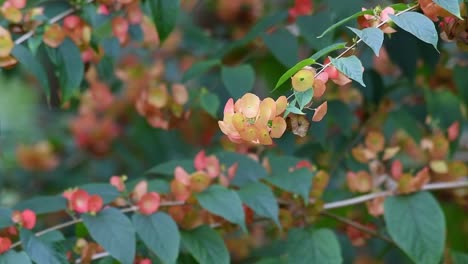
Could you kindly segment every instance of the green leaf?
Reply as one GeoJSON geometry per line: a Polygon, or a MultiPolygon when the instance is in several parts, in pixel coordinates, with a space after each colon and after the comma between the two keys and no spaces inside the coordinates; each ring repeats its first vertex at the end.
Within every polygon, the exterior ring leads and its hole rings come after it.
{"type": "Polygon", "coordinates": [[[316,38],[321,38],[325,36],[328,33],[339,27],[344,24],[348,22],[357,18],[358,17],[366,14],[371,15],[373,14],[373,10],[371,9],[369,10],[361,11],[354,14],[346,18],[345,18],[334,24],[328,28],[320,35],[316,38]]]}
{"type": "Polygon", "coordinates": [[[0,208],[0,229],[2,229],[6,227],[10,226],[14,224],[12,220],[11,221],[12,210],[9,208],[0,208]]]}
{"type": "Polygon", "coordinates": [[[180,242],[180,234],[177,225],[172,218],[165,213],[160,212],[147,216],[137,213],[133,214],[132,221],[137,233],[141,239],[150,250],[160,258],[163,263],[175,263],[179,252],[180,242]]]}
{"type": "Polygon", "coordinates": [[[387,138],[390,138],[398,129],[402,129],[404,131],[416,141],[414,142],[418,142],[421,140],[422,136],[421,128],[419,127],[416,119],[406,111],[402,109],[398,109],[400,110],[393,111],[389,113],[387,118],[384,124],[384,131],[387,138]]]}
{"type": "Polygon", "coordinates": [[[224,85],[232,96],[235,98],[241,98],[245,93],[249,92],[253,89],[255,78],[255,72],[251,65],[245,64],[241,65],[232,67],[223,66],[221,70],[221,77],[224,85]]]}
{"type": "Polygon", "coordinates": [[[289,232],[287,241],[288,263],[291,264],[313,263],[330,264],[339,264],[343,263],[340,246],[335,234],[330,229],[322,229],[314,230],[311,228],[307,228],[303,229],[293,229],[289,232]]]}
{"type": "Polygon", "coordinates": [[[463,115],[461,111],[462,107],[462,103],[458,97],[449,91],[445,90],[434,91],[427,89],[425,91],[425,97],[427,109],[428,113],[437,125],[444,130],[446,129],[456,121],[460,121],[463,120],[463,115]]]}
{"type": "Polygon", "coordinates": [[[32,231],[24,228],[20,230],[20,240],[22,244],[25,251],[28,255],[35,263],[40,264],[61,264],[68,263],[67,257],[54,249],[52,245],[43,241],[36,237],[32,231]]]}
{"type": "Polygon", "coordinates": [[[206,91],[207,92],[202,92],[200,96],[200,103],[202,108],[213,117],[217,120],[217,112],[219,108],[220,104],[219,98],[216,94],[206,91]]]}
{"type": "Polygon", "coordinates": [[[144,174],[158,174],[174,176],[174,171],[177,166],[180,166],[185,169],[189,173],[194,171],[195,169],[193,163],[194,163],[193,159],[185,159],[181,160],[171,160],[157,165],[153,167],[144,174]]]}
{"type": "Polygon", "coordinates": [[[454,264],[464,264],[468,263],[468,254],[466,253],[459,252],[451,250],[451,255],[453,263],[454,264]]]}
{"type": "Polygon", "coordinates": [[[88,230],[92,238],[104,248],[112,256],[124,264],[132,264],[135,257],[135,248],[136,244],[135,235],[135,231],[130,221],[123,213],[116,209],[109,207],[101,211],[94,216],[87,214],[82,215],[83,222],[88,230]]]}
{"type": "Polygon", "coordinates": [[[335,59],[334,58],[330,58],[330,59],[332,63],[338,70],[344,74],[349,78],[356,81],[365,87],[365,85],[363,81],[363,68],[361,62],[356,56],[353,55],[348,57],[335,59]]]}
{"type": "Polygon", "coordinates": [[[276,223],[279,228],[280,224],[278,216],[279,209],[277,204],[276,199],[271,189],[263,184],[258,182],[259,183],[254,183],[243,186],[238,192],[238,194],[242,201],[244,203],[254,211],[258,215],[272,219],[276,223]]]}
{"type": "Polygon", "coordinates": [[[299,109],[302,110],[306,105],[312,101],[313,96],[314,92],[313,88],[312,88],[302,92],[295,92],[295,97],[297,102],[299,106],[299,109]]]}
{"type": "Polygon", "coordinates": [[[59,80],[61,85],[62,91],[62,96],[63,101],[67,101],[73,96],[79,92],[80,86],[84,76],[84,66],[83,62],[81,58],[81,52],[71,39],[66,38],[62,43],[57,49],[58,61],[58,70],[59,80]]]}
{"type": "Polygon", "coordinates": [[[311,65],[315,63],[315,60],[310,58],[308,58],[299,62],[291,68],[284,73],[280,78],[275,86],[275,89],[272,91],[274,91],[285,82],[290,79],[290,77],[306,66],[307,66],[311,65]]]}
{"type": "Polygon", "coordinates": [[[120,194],[119,192],[113,185],[101,183],[91,183],[93,184],[89,184],[81,185],[80,188],[86,191],[90,194],[92,195],[96,194],[100,196],[105,204],[114,201],[120,194]]]}
{"type": "Polygon", "coordinates": [[[27,200],[23,201],[15,205],[14,208],[16,210],[23,210],[28,209],[33,210],[37,214],[43,214],[55,212],[67,209],[67,201],[64,197],[60,196],[38,196],[27,200]]]}
{"type": "Polygon", "coordinates": [[[38,80],[44,91],[48,100],[50,99],[50,88],[48,79],[47,74],[43,65],[34,56],[27,48],[21,45],[15,45],[11,53],[19,62],[23,68],[34,76],[38,80]]]}
{"type": "Polygon", "coordinates": [[[182,79],[183,83],[205,73],[215,66],[221,65],[221,61],[218,59],[213,59],[211,60],[207,60],[194,63],[184,74],[182,79]]]}
{"type": "Polygon", "coordinates": [[[379,52],[381,48],[383,43],[384,37],[383,31],[377,28],[372,27],[363,29],[364,30],[355,29],[357,28],[347,27],[352,31],[367,45],[372,49],[376,56],[379,56],[379,52]]]}
{"type": "Polygon", "coordinates": [[[468,89],[465,88],[468,87],[468,74],[466,74],[468,71],[468,66],[466,66],[456,65],[453,70],[453,74],[455,83],[457,87],[458,93],[463,100],[468,106],[468,89]]]}
{"type": "Polygon", "coordinates": [[[301,115],[305,115],[305,114],[302,110],[298,108],[294,105],[290,104],[291,105],[288,105],[285,111],[284,117],[285,116],[286,118],[287,114],[292,113],[301,115]]]}
{"type": "Polygon", "coordinates": [[[10,250],[2,254],[0,254],[0,264],[29,264],[33,263],[31,261],[25,252],[21,251],[22,252],[17,252],[13,250],[10,250]]]}
{"type": "Polygon", "coordinates": [[[44,234],[39,237],[41,241],[52,243],[62,241],[66,240],[65,239],[64,235],[59,231],[57,230],[53,230],[55,231],[48,232],[44,234]]]}
{"type": "Polygon", "coordinates": [[[437,202],[431,194],[427,192],[421,192],[410,195],[389,197],[385,200],[384,207],[384,216],[388,231],[391,237],[397,244],[415,263],[436,264],[440,262],[443,254],[445,242],[445,219],[442,211],[437,202]]]}
{"type": "Polygon", "coordinates": [[[434,24],[429,18],[419,13],[413,12],[407,12],[398,16],[390,15],[390,17],[396,25],[397,25],[402,29],[410,33],[415,36],[422,41],[427,43],[433,45],[437,51],[438,34],[434,24]]]}
{"type": "Polygon", "coordinates": [[[308,200],[310,189],[312,185],[312,179],[316,173],[310,171],[306,168],[302,168],[294,171],[290,173],[286,173],[274,174],[272,176],[265,178],[265,180],[281,189],[300,195],[304,200],[305,204],[308,204],[308,200]]]}
{"type": "Polygon", "coordinates": [[[160,179],[154,179],[148,181],[148,190],[149,192],[153,191],[162,194],[166,194],[170,193],[170,185],[168,181],[160,179]]]}
{"type": "Polygon", "coordinates": [[[220,185],[212,185],[207,189],[203,192],[196,195],[197,199],[202,207],[212,213],[216,215],[220,216],[233,223],[240,225],[243,230],[246,231],[244,210],[243,209],[241,200],[235,191],[226,188],[220,185]]]}
{"type": "Polygon", "coordinates": [[[267,47],[271,51],[275,58],[285,66],[290,67],[294,65],[297,60],[298,54],[298,43],[297,38],[284,28],[281,28],[269,34],[265,33],[263,36],[263,40],[267,47]]]}
{"type": "Polygon", "coordinates": [[[236,186],[242,186],[251,182],[255,182],[267,176],[267,173],[265,169],[262,165],[250,158],[244,155],[238,153],[225,151],[216,153],[215,156],[219,159],[221,164],[227,168],[236,163],[238,164],[237,172],[233,179],[231,183],[236,186]]]}
{"type": "Polygon", "coordinates": [[[209,264],[230,264],[230,256],[222,238],[216,231],[209,227],[204,225],[189,231],[182,231],[182,243],[183,245],[197,261],[198,263],[209,264]]]}
{"type": "Polygon", "coordinates": [[[335,50],[342,49],[346,48],[346,42],[340,42],[342,43],[337,43],[324,48],[318,51],[311,56],[310,59],[312,59],[315,61],[324,56],[335,50]]]}
{"type": "Polygon", "coordinates": [[[433,0],[433,2],[440,6],[452,14],[461,19],[463,19],[460,15],[460,4],[458,0],[433,0]]]}
{"type": "Polygon", "coordinates": [[[333,44],[334,39],[332,35],[328,35],[323,38],[317,38],[318,35],[325,30],[327,25],[332,22],[332,18],[328,12],[319,12],[311,16],[298,16],[296,23],[300,32],[300,36],[302,36],[306,41],[309,47],[315,50],[319,50],[327,47],[333,44]]]}
{"type": "Polygon", "coordinates": [[[177,20],[179,8],[179,0],[149,0],[149,8],[150,8],[154,25],[156,25],[160,42],[163,43],[167,38],[175,27],[177,20]]]}

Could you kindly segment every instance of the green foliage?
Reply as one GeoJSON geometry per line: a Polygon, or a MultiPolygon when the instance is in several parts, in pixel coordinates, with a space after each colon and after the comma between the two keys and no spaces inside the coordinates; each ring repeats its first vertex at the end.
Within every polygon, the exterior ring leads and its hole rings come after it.
{"type": "Polygon", "coordinates": [[[86,214],[82,215],[82,219],[92,238],[100,244],[104,249],[110,253],[110,255],[124,264],[132,264],[135,256],[136,246],[135,231],[133,226],[129,219],[125,215],[115,208],[106,208],[94,216],[86,214]]]}
{"type": "Polygon", "coordinates": [[[346,18],[345,18],[334,24],[328,28],[320,35],[316,38],[321,38],[325,36],[328,33],[345,24],[352,20],[353,20],[360,16],[367,15],[371,15],[373,14],[373,10],[365,10],[356,13],[346,18]]]}
{"type": "MultiPolygon", "coordinates": [[[[246,93],[252,91],[255,80],[255,74],[254,70],[252,66],[248,64],[244,64],[237,66],[231,67],[223,66],[221,69],[221,77],[224,85],[231,95],[236,99],[242,97],[246,93]]],[[[212,104],[212,102],[209,103],[212,104]]]]}
{"type": "Polygon", "coordinates": [[[437,31],[435,27],[433,22],[428,18],[420,13],[412,12],[407,12],[398,16],[390,15],[392,21],[402,29],[410,33],[422,41],[427,43],[433,45],[437,51],[438,36],[437,31]]]}
{"type": "Polygon", "coordinates": [[[460,4],[458,0],[434,0],[433,2],[448,11],[452,14],[456,16],[461,19],[462,19],[460,15],[460,4]]]}
{"type": "Polygon", "coordinates": [[[18,252],[11,250],[1,255],[0,256],[0,264],[8,264],[12,263],[19,264],[28,264],[32,263],[28,256],[25,252],[18,252]]]}
{"type": "Polygon", "coordinates": [[[120,194],[117,189],[113,186],[108,184],[100,183],[94,183],[90,184],[86,184],[79,187],[82,189],[86,191],[91,195],[96,194],[98,195],[103,199],[104,203],[109,203],[116,199],[120,194]]]}
{"type": "Polygon", "coordinates": [[[282,189],[292,193],[300,195],[303,199],[305,204],[308,204],[308,200],[310,189],[312,185],[312,179],[315,174],[308,169],[302,168],[294,171],[290,173],[282,173],[274,174],[271,176],[266,178],[265,180],[274,185],[282,189]]]}
{"type": "Polygon", "coordinates": [[[265,169],[262,165],[247,157],[238,153],[230,152],[220,152],[215,154],[219,159],[221,164],[226,165],[224,166],[229,167],[237,162],[238,166],[237,172],[234,177],[231,183],[237,186],[242,186],[252,182],[254,182],[266,177],[267,173],[265,169]]]}
{"type": "Polygon", "coordinates": [[[260,216],[266,217],[271,219],[280,227],[279,217],[278,216],[279,208],[272,190],[268,187],[261,183],[253,183],[244,186],[237,192],[243,203],[244,203],[260,216]]]}
{"type": "Polygon", "coordinates": [[[291,77],[301,69],[307,66],[311,65],[315,63],[315,60],[311,58],[307,58],[297,63],[282,75],[278,81],[275,87],[275,90],[288,80],[291,77]]]}
{"type": "Polygon", "coordinates": [[[212,68],[216,66],[220,65],[221,61],[217,59],[213,59],[211,60],[201,61],[196,63],[190,67],[190,69],[185,72],[183,77],[182,79],[184,82],[192,79],[208,71],[212,68]]]}
{"type": "Polygon", "coordinates": [[[242,202],[238,194],[234,191],[226,188],[220,185],[213,185],[201,193],[196,196],[198,201],[203,208],[212,213],[220,216],[233,223],[238,224],[244,231],[248,231],[245,224],[245,218],[244,211],[242,206],[242,202]]]}
{"type": "Polygon", "coordinates": [[[164,213],[158,211],[158,213],[147,216],[140,214],[133,214],[132,221],[137,233],[148,248],[160,258],[163,263],[176,263],[177,257],[179,253],[180,240],[181,240],[179,231],[176,223],[172,219],[171,217],[164,213]]]}
{"type": "Polygon", "coordinates": [[[352,31],[367,45],[371,48],[376,56],[379,56],[379,51],[382,46],[384,38],[383,31],[377,28],[366,28],[362,30],[357,29],[349,27],[348,28],[352,31]]]}
{"type": "Polygon", "coordinates": [[[13,207],[17,210],[23,210],[28,209],[33,210],[37,214],[44,214],[63,210],[67,208],[67,203],[66,199],[60,196],[38,196],[21,202],[13,207]]]}
{"type": "Polygon", "coordinates": [[[280,29],[268,34],[263,34],[262,38],[269,50],[271,51],[275,58],[285,66],[290,67],[296,64],[297,59],[298,55],[298,43],[297,38],[290,33],[290,32],[285,29],[280,29]]]}
{"type": "Polygon", "coordinates": [[[334,58],[330,58],[332,64],[341,72],[351,79],[356,81],[363,86],[365,86],[364,82],[363,81],[363,67],[360,60],[355,56],[353,55],[348,57],[335,59],[334,58]]]}
{"type": "Polygon", "coordinates": [[[8,208],[0,208],[0,229],[3,228],[7,227],[13,224],[13,223],[11,219],[12,210],[8,208]]]}
{"type": "Polygon", "coordinates": [[[222,238],[220,236],[216,231],[207,226],[201,226],[197,228],[189,231],[182,231],[182,244],[199,263],[214,264],[226,264],[230,263],[230,256],[222,238]]]}
{"type": "Polygon", "coordinates": [[[166,0],[149,0],[148,3],[150,8],[153,21],[154,24],[157,25],[157,29],[160,41],[163,42],[165,41],[172,31],[176,24],[179,11],[179,0],[168,1],[166,0]]]}
{"type": "Polygon", "coordinates": [[[215,118],[217,118],[217,112],[219,108],[220,104],[219,97],[215,94],[205,90],[202,90],[202,92],[200,96],[200,103],[202,108],[208,113],[215,118]]]}
{"type": "Polygon", "coordinates": [[[296,264],[303,263],[323,263],[332,264],[336,263],[338,264],[343,262],[340,249],[340,246],[335,236],[331,230],[327,229],[319,229],[315,230],[311,228],[306,228],[302,229],[294,229],[289,232],[287,243],[288,263],[296,264]]]}
{"type": "MultiPolygon", "coordinates": [[[[55,250],[52,244],[47,243],[36,237],[34,233],[29,230],[25,229],[20,229],[20,240],[23,245],[25,251],[31,259],[33,261],[38,264],[61,264],[68,263],[66,256],[55,250]]],[[[22,259],[24,260],[24,256],[22,259]]]]}
{"type": "Polygon", "coordinates": [[[439,263],[443,254],[445,242],[445,231],[446,225],[443,213],[439,205],[432,195],[426,192],[421,192],[406,196],[390,197],[385,200],[385,220],[390,235],[401,249],[416,263],[439,263]]]}

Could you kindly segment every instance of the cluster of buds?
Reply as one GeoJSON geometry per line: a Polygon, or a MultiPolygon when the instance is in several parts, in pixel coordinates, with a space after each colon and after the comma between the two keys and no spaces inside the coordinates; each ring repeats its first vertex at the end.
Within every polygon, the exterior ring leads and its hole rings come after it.
{"type": "Polygon", "coordinates": [[[188,101],[188,93],[186,88],[184,85],[176,83],[171,85],[171,93],[170,95],[166,83],[160,82],[149,87],[148,89],[144,89],[140,94],[136,102],[136,108],[139,114],[147,118],[147,120],[153,127],[168,130],[170,126],[170,120],[171,116],[178,118],[182,118],[184,114],[184,106],[188,101]]]}
{"type": "MultiPolygon", "coordinates": [[[[380,23],[386,22],[385,24],[380,27],[380,28],[383,32],[389,34],[397,32],[389,24],[390,19],[389,15],[393,15],[395,14],[395,10],[391,7],[387,7],[382,10],[380,7],[376,7],[373,11],[372,15],[367,14],[358,17],[357,21],[361,28],[377,27],[380,23]]],[[[362,12],[366,10],[366,8],[362,8],[362,12]]]]}
{"type": "MultiPolygon", "coordinates": [[[[134,188],[134,189],[130,195],[131,200],[136,203],[139,212],[144,215],[150,215],[158,211],[159,207],[160,207],[161,199],[160,195],[156,192],[148,192],[148,185],[147,181],[140,181],[134,188]]],[[[122,182],[115,180],[114,179],[114,183],[118,186],[118,189],[122,189],[122,182]]],[[[112,177],[111,180],[112,182],[112,177]]]]}
{"type": "Polygon", "coordinates": [[[272,138],[280,138],[286,130],[286,122],[281,115],[285,110],[287,106],[287,100],[285,96],[281,96],[275,101],[271,98],[266,98],[260,102],[259,96],[248,93],[234,103],[233,98],[229,99],[224,109],[224,120],[218,122],[219,126],[223,133],[227,135],[231,141],[238,143],[246,142],[256,144],[269,145],[273,144],[272,138]]]}
{"type": "Polygon", "coordinates": [[[17,147],[16,152],[16,158],[20,166],[25,169],[31,171],[48,171],[52,170],[58,166],[59,162],[59,158],[55,153],[52,145],[47,141],[41,141],[37,143],[29,146],[21,144],[17,147]]]}
{"type": "Polygon", "coordinates": [[[26,209],[22,211],[14,211],[11,218],[14,223],[17,224],[22,227],[28,229],[33,229],[36,224],[36,216],[35,212],[29,209],[26,209]]]}
{"type": "Polygon", "coordinates": [[[88,213],[94,215],[100,211],[103,207],[103,200],[98,194],[90,195],[87,191],[80,189],[76,188],[67,190],[63,193],[63,197],[65,197],[68,201],[68,208],[72,211],[78,213],[88,213]]]}
{"type": "Polygon", "coordinates": [[[186,201],[191,196],[192,192],[198,193],[203,191],[207,188],[217,179],[221,185],[228,186],[230,182],[236,174],[238,165],[237,162],[225,170],[216,156],[212,155],[206,156],[205,151],[200,151],[196,156],[194,160],[194,166],[196,171],[190,174],[186,170],[179,166],[175,168],[173,181],[171,183],[171,191],[177,201],[186,201]]]}

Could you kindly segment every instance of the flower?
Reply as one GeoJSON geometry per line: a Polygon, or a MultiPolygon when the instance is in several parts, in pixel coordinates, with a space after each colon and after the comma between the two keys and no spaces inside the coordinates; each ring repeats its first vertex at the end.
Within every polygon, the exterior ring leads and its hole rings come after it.
{"type": "Polygon", "coordinates": [[[36,223],[36,217],[37,219],[35,212],[29,209],[25,209],[24,211],[14,211],[12,214],[12,221],[27,229],[33,229],[36,223]]]}
{"type": "Polygon", "coordinates": [[[110,184],[114,186],[119,192],[121,192],[125,190],[125,182],[127,179],[128,178],[124,175],[125,176],[112,176],[110,179],[110,184]]]}
{"type": "Polygon", "coordinates": [[[285,96],[282,96],[275,101],[271,98],[266,98],[262,101],[254,94],[248,93],[234,103],[233,98],[229,99],[225,106],[223,121],[218,121],[219,126],[223,133],[227,135],[230,140],[236,143],[248,142],[255,144],[269,145],[273,144],[272,139],[281,137],[286,129],[286,122],[281,115],[285,110],[287,106],[287,100],[285,96]]]}
{"type": "Polygon", "coordinates": [[[139,212],[145,215],[150,215],[156,212],[158,209],[160,205],[160,196],[158,193],[154,192],[151,192],[144,194],[138,202],[137,204],[139,209],[139,212]]]}
{"type": "Polygon", "coordinates": [[[78,213],[89,213],[94,215],[100,211],[103,207],[103,200],[100,196],[95,194],[91,195],[83,189],[76,189],[66,190],[62,195],[68,200],[70,209],[78,213]]]}
{"type": "Polygon", "coordinates": [[[2,254],[8,251],[10,248],[12,244],[12,243],[10,239],[6,237],[0,237],[0,254],[2,254]]]}

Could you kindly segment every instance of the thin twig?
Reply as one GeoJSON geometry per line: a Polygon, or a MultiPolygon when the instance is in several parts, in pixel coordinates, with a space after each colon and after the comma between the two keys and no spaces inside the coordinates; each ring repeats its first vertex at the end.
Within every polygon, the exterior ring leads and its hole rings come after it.
{"type": "MultiPolygon", "coordinates": [[[[46,22],[49,24],[51,24],[56,23],[64,18],[69,15],[79,10],[78,9],[74,7],[66,10],[58,14],[46,22]]],[[[15,45],[18,45],[22,43],[27,40],[34,35],[35,31],[34,29],[33,29],[24,34],[15,40],[15,45]]],[[[88,0],[83,4],[88,4],[94,2],[94,0],[88,0]]]]}
{"type": "Polygon", "coordinates": [[[373,236],[381,239],[389,243],[394,244],[396,243],[393,240],[386,236],[382,234],[381,234],[374,230],[349,219],[334,214],[326,211],[322,211],[321,214],[336,220],[336,221],[344,223],[353,227],[361,231],[369,234],[373,236]]]}

